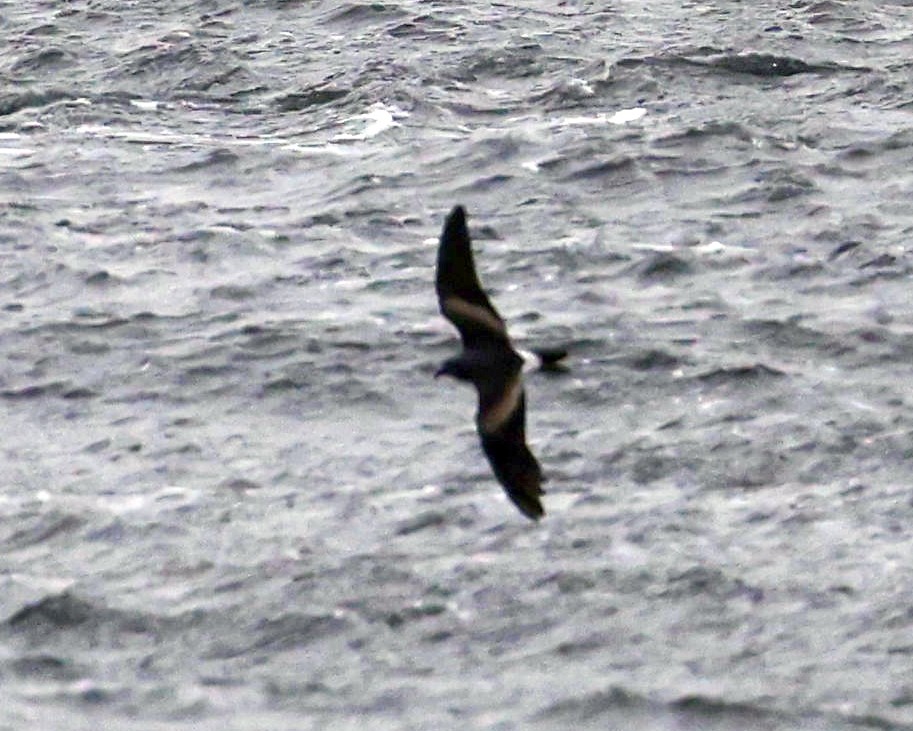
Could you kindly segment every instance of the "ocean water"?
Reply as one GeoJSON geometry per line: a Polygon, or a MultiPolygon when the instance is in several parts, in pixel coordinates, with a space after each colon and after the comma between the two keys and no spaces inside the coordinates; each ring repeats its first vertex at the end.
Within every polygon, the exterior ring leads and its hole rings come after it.
{"type": "Polygon", "coordinates": [[[909,2],[365,2],[76,0],[0,4],[0,664],[0,729],[606,729],[731,731],[913,728],[913,295],[913,5],[909,2]],[[519,345],[568,345],[570,372],[527,377],[528,438],[548,477],[544,521],[530,524],[505,499],[476,443],[472,390],[431,376],[459,346],[455,331],[438,313],[433,284],[436,242],[444,216],[457,203],[467,206],[480,275],[519,345]]]}

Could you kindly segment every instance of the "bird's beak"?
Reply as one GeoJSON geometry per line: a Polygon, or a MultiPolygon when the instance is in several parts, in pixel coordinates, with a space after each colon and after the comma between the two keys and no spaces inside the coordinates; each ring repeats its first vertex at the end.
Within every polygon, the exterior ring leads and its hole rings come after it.
{"type": "Polygon", "coordinates": [[[435,373],[435,379],[447,375],[454,376],[453,365],[452,360],[448,360],[443,362],[435,373]]]}

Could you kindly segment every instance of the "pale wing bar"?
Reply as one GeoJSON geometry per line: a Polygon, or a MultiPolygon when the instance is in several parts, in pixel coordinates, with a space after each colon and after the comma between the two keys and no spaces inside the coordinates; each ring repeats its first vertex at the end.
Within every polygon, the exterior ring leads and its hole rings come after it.
{"type": "Polygon", "coordinates": [[[473,304],[457,296],[449,296],[441,300],[441,308],[444,315],[463,333],[463,328],[474,324],[489,332],[498,339],[508,340],[508,336],[505,323],[492,311],[482,306],[473,304]]]}
{"type": "MultiPolygon", "coordinates": [[[[495,433],[507,423],[519,407],[523,399],[523,381],[519,374],[508,383],[500,399],[492,405],[479,413],[479,425],[480,431],[489,434],[495,433]]],[[[523,420],[521,419],[519,428],[523,429],[523,420]]]]}

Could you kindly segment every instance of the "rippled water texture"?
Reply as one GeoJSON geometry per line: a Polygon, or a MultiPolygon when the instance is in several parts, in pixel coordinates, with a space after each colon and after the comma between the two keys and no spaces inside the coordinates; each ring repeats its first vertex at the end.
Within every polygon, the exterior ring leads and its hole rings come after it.
{"type": "Polygon", "coordinates": [[[4,729],[569,729],[907,729],[913,727],[913,474],[911,245],[913,178],[913,6],[908,2],[522,2],[78,1],[0,3],[0,455],[0,726],[4,729]],[[457,202],[468,207],[481,276],[520,345],[569,345],[571,373],[528,377],[528,438],[549,477],[545,521],[532,525],[505,500],[476,443],[473,392],[431,376],[459,341],[438,312],[432,285],[436,239],[445,214],[457,202]]]}

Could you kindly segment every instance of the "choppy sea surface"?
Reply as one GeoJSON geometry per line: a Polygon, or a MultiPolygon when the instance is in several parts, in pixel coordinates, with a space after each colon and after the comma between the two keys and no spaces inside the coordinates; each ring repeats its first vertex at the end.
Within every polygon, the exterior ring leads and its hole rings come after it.
{"type": "Polygon", "coordinates": [[[475,2],[403,0],[382,3],[261,0],[126,2],[0,2],[0,729],[603,729],[731,731],[913,728],[913,2],[475,2]],[[468,207],[480,273],[519,345],[569,345],[570,373],[529,376],[528,437],[547,474],[546,517],[538,526],[518,515],[494,480],[476,441],[472,390],[432,379],[437,364],[459,348],[455,332],[437,312],[432,269],[442,219],[456,202],[468,207]]]}

